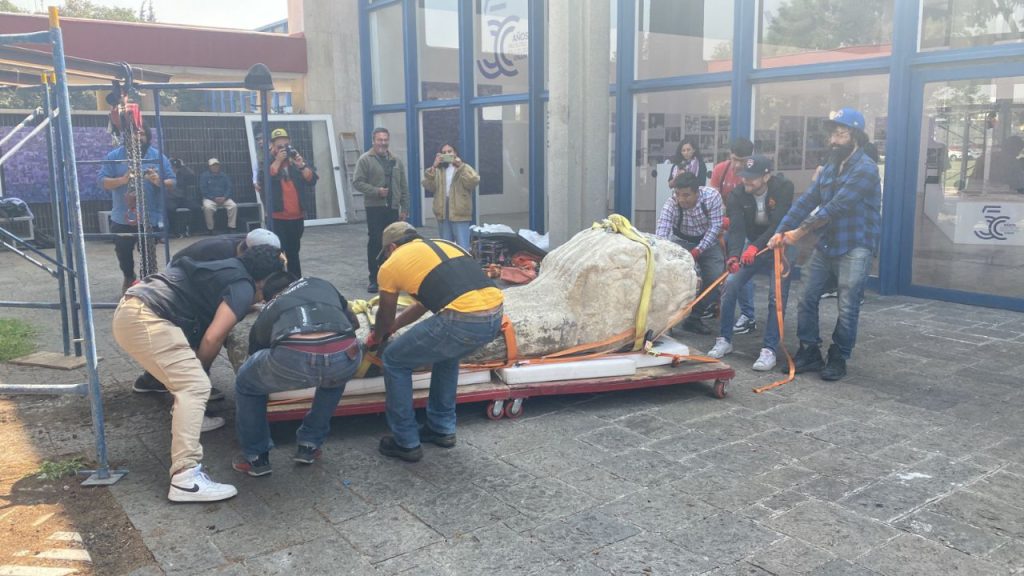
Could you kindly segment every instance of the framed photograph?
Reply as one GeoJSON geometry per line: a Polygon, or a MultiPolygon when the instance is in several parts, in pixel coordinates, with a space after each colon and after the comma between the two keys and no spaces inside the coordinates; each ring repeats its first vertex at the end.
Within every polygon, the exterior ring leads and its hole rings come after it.
{"type": "Polygon", "coordinates": [[[716,130],[715,125],[715,117],[708,115],[706,116],[702,116],[700,122],[700,130],[703,132],[713,132],[716,130]]]}

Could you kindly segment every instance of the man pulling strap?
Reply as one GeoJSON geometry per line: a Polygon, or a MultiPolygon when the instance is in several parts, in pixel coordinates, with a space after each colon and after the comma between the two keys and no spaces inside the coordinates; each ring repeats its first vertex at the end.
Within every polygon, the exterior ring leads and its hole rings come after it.
{"type": "Polygon", "coordinates": [[[382,236],[382,249],[378,257],[382,261],[377,277],[380,296],[375,328],[367,338],[366,347],[371,350],[387,340],[392,333],[420,318],[429,309],[432,316],[414,326],[385,347],[381,355],[386,388],[386,417],[393,435],[381,438],[379,450],[382,454],[414,463],[422,458],[421,440],[447,448],[455,446],[455,402],[460,360],[496,337],[500,331],[503,312],[503,294],[484,274],[476,261],[457,245],[445,241],[423,239],[409,223],[400,221],[385,227],[382,236]],[[413,406],[412,373],[414,369],[431,364],[431,379],[425,426],[418,427],[413,406]],[[398,296],[403,290],[418,301],[396,317],[398,296]]]}

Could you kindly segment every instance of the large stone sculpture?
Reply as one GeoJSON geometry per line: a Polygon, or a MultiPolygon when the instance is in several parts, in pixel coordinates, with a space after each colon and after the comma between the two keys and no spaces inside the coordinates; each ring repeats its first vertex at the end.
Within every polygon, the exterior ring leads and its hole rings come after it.
{"type": "MultiPolygon", "coordinates": [[[[505,289],[505,312],[514,324],[519,358],[539,357],[583,344],[603,341],[634,327],[647,268],[647,249],[643,244],[603,228],[583,230],[565,244],[548,254],[542,263],[539,275],[531,284],[505,289]]],[[[695,299],[697,283],[693,260],[689,252],[669,241],[644,234],[652,249],[654,272],[646,328],[658,333],[665,329],[673,316],[695,299]]],[[[251,318],[236,327],[228,341],[229,357],[237,370],[245,356],[251,318]]],[[[465,360],[471,364],[505,360],[507,352],[504,339],[500,337],[465,360]]],[[[369,326],[363,314],[360,339],[367,334],[369,326]]]]}

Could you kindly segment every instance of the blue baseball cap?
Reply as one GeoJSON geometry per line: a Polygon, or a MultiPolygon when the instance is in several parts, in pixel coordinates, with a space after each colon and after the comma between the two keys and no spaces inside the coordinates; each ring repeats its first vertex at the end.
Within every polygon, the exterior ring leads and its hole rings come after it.
{"type": "Polygon", "coordinates": [[[865,120],[863,114],[852,108],[842,108],[838,110],[830,112],[826,125],[831,129],[837,125],[841,125],[850,128],[854,128],[864,132],[865,128],[865,120]]]}

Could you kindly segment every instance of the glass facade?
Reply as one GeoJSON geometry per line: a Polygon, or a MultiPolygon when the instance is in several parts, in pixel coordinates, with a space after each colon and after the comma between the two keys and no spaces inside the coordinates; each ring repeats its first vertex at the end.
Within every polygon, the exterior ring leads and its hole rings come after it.
{"type": "Polygon", "coordinates": [[[891,54],[894,0],[863,0],[840,2],[829,0],[761,0],[757,51],[758,65],[762,68],[769,68],[827,62],[834,62],[883,56],[891,54]]]}
{"type": "Polygon", "coordinates": [[[639,0],[637,4],[636,53],[636,78],[645,79],[728,71],[732,69],[733,5],[717,0],[639,0]]]}
{"type": "Polygon", "coordinates": [[[417,15],[418,65],[421,100],[452,99],[459,97],[459,59],[458,0],[423,0],[417,3],[417,15]]]}
{"type": "Polygon", "coordinates": [[[730,128],[730,90],[728,85],[716,88],[681,90],[640,94],[635,97],[635,162],[633,174],[634,182],[634,224],[641,230],[653,233],[658,213],[662,204],[670,197],[669,180],[673,163],[684,140],[695,143],[696,155],[706,164],[708,175],[716,161],[727,159],[730,128]]]}
{"type": "Polygon", "coordinates": [[[528,48],[529,30],[529,2],[525,0],[474,0],[474,33],[473,50],[474,71],[476,82],[476,94],[483,96],[527,92],[529,88],[528,78],[530,61],[528,48]]]}
{"type": "MultiPolygon", "coordinates": [[[[753,140],[758,153],[768,154],[802,194],[827,155],[827,136],[822,125],[831,110],[852,106],[865,114],[867,135],[877,149],[884,186],[883,241],[875,261],[875,285],[884,292],[913,294],[1024,310],[1024,299],[1011,288],[1021,284],[1020,265],[1010,239],[1024,223],[1013,206],[1019,197],[1006,176],[1016,135],[1024,138],[1024,57],[1016,47],[1024,38],[1024,5],[978,0],[866,0],[836,3],[830,0],[610,0],[608,210],[626,214],[643,230],[653,230],[660,199],[667,194],[667,162],[684,137],[695,143],[708,169],[728,156],[728,142],[741,135],[753,140]],[[944,271],[949,259],[975,262],[966,277],[994,278],[983,290],[944,271]],[[974,201],[998,201],[1002,212],[958,220],[974,201]],[[992,235],[986,242],[959,242],[957,234],[992,235]]],[[[391,0],[362,3],[365,112],[367,137],[372,123],[392,128],[392,150],[420,172],[444,140],[453,143],[482,176],[477,199],[477,220],[545,230],[549,38],[547,22],[555,0],[391,0]],[[415,23],[412,48],[403,46],[403,23],[415,23]],[[414,81],[419,89],[407,91],[405,83],[414,81]]],[[[429,206],[414,176],[414,219],[430,219],[429,206]]]]}
{"type": "Polygon", "coordinates": [[[1024,159],[1019,158],[1024,146],[1024,77],[933,82],[925,85],[919,148],[917,184],[914,189],[915,206],[913,280],[915,284],[972,292],[980,290],[998,296],[1019,297],[1024,279],[1024,159]]]}
{"type": "Polygon", "coordinates": [[[928,50],[971,47],[1010,43],[1020,43],[1024,38],[1024,4],[1017,2],[1009,2],[986,0],[923,0],[920,31],[920,50],[928,50]]]}
{"type": "Polygon", "coordinates": [[[374,72],[372,86],[373,104],[381,104],[397,103],[405,101],[405,71],[403,17],[402,7],[398,5],[391,5],[369,13],[369,50],[370,64],[374,72]]]}
{"type": "Polygon", "coordinates": [[[481,178],[478,193],[477,207],[478,219],[481,223],[506,224],[515,229],[529,227],[528,211],[530,182],[529,131],[528,105],[523,104],[481,107],[477,109],[477,170],[481,178]]]}

